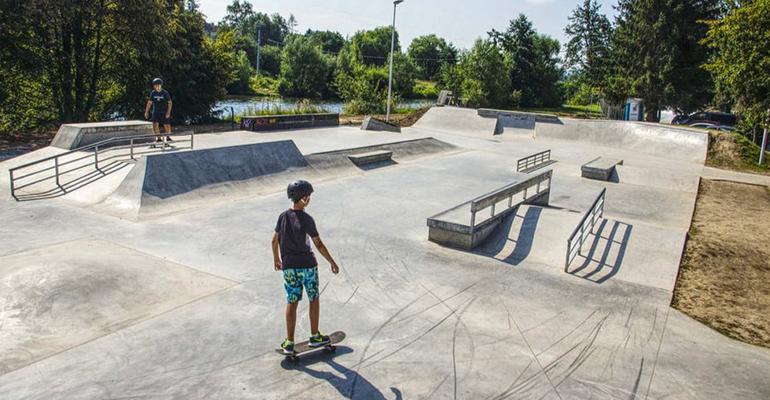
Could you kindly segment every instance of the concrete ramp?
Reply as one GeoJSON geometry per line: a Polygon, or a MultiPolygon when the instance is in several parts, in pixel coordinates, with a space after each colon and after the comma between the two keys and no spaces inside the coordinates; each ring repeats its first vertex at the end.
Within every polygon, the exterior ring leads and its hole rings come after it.
{"type": "Polygon", "coordinates": [[[422,158],[460,151],[459,147],[431,138],[416,139],[378,145],[310,154],[305,157],[315,170],[326,176],[336,177],[360,173],[364,170],[369,170],[390,165],[402,163],[422,158]],[[351,161],[349,156],[368,153],[377,151],[388,151],[393,153],[390,160],[365,166],[358,166],[351,161]]]}
{"type": "Polygon", "coordinates": [[[535,135],[536,139],[548,139],[572,141],[606,147],[619,148],[671,159],[700,163],[705,163],[708,145],[708,132],[650,123],[620,121],[592,120],[585,120],[561,118],[561,124],[545,123],[537,123],[535,135]]]}
{"type": "Polygon", "coordinates": [[[99,211],[132,219],[174,212],[207,205],[215,201],[231,201],[260,194],[281,190],[290,181],[296,179],[318,180],[320,176],[310,165],[291,139],[282,141],[172,153],[150,155],[140,159],[115,192],[103,202],[93,207],[99,211]]]}
{"type": "Polygon", "coordinates": [[[470,136],[476,136],[491,137],[495,132],[497,125],[497,118],[487,118],[479,116],[475,109],[469,109],[453,107],[431,107],[413,126],[413,128],[434,131],[444,132],[470,136]]]}

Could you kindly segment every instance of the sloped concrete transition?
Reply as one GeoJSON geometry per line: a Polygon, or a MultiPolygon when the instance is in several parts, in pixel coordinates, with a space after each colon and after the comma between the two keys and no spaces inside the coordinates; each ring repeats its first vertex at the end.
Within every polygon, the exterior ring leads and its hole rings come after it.
{"type": "MultiPolygon", "coordinates": [[[[651,124],[561,119],[524,123],[479,116],[475,109],[432,108],[415,126],[394,134],[341,127],[266,133],[238,132],[195,135],[195,150],[145,155],[68,193],[24,202],[3,196],[0,209],[0,399],[77,398],[341,398],[370,399],[484,398],[581,399],[585,398],[770,399],[770,352],[723,337],[669,307],[709,139],[703,132],[651,124]],[[269,242],[277,215],[289,205],[283,190],[292,179],[309,179],[316,188],[309,210],[342,271],[336,276],[321,262],[322,330],[348,333],[336,355],[316,354],[290,366],[272,351],[284,337],[284,296],[280,272],[274,272],[269,242]],[[515,171],[517,159],[551,149],[553,177],[548,207],[521,205],[486,242],[471,252],[442,247],[427,240],[427,217],[529,176],[515,171]],[[605,214],[565,273],[566,240],[600,191],[607,188],[605,214]],[[625,160],[609,182],[581,178],[580,166],[600,157],[625,160]],[[354,165],[349,155],[392,151],[392,160],[369,166],[354,165]]],[[[8,169],[37,157],[29,154],[0,163],[0,184],[8,185],[8,169]]],[[[308,335],[307,306],[301,304],[297,336],[308,335]]],[[[43,148],[37,158],[57,151],[43,148]]]]}

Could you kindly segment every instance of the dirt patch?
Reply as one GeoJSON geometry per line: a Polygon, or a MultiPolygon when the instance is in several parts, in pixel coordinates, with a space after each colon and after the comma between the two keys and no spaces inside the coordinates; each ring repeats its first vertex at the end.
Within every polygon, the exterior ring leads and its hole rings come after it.
{"type": "Polygon", "coordinates": [[[706,165],[711,167],[741,172],[765,175],[770,175],[770,153],[766,158],[766,162],[761,166],[758,165],[759,155],[760,149],[750,141],[736,133],[728,132],[710,131],[709,150],[706,165]]]}
{"type": "MultiPolygon", "coordinates": [[[[391,114],[390,118],[390,122],[402,127],[410,127],[415,123],[427,112],[429,108],[423,108],[408,114],[391,114]]],[[[340,125],[362,125],[365,116],[348,116],[340,115],[340,125]]],[[[378,115],[380,114],[372,116],[378,119],[385,120],[387,115],[378,115]]]]}
{"type": "Polygon", "coordinates": [[[745,342],[770,348],[770,252],[770,187],[703,179],[701,184],[695,212],[680,270],[680,274],[674,294],[673,307],[726,335],[745,342]]]}

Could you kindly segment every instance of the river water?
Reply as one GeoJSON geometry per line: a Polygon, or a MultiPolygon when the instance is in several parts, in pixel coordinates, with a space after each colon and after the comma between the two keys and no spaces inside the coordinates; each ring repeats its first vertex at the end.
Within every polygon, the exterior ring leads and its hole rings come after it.
{"type": "MultiPolygon", "coordinates": [[[[228,96],[226,99],[216,103],[214,110],[223,110],[221,117],[229,118],[231,107],[236,116],[243,116],[255,114],[263,110],[282,111],[293,110],[299,106],[299,100],[286,98],[254,96],[228,96]]],[[[334,113],[342,113],[344,102],[337,101],[311,100],[309,104],[322,108],[327,112],[334,113]]],[[[435,100],[427,99],[422,99],[418,100],[406,100],[399,103],[398,107],[419,108],[424,107],[428,107],[435,104],[435,100]]]]}

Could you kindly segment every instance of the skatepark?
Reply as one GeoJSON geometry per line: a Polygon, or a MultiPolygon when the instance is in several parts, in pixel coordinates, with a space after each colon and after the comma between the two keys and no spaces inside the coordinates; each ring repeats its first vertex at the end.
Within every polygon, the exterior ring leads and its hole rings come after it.
{"type": "MultiPolygon", "coordinates": [[[[753,178],[704,167],[708,144],[707,131],[642,123],[582,120],[435,106],[413,126],[394,133],[335,127],[258,132],[241,131],[175,136],[176,148],[128,155],[117,150],[94,168],[77,169],[57,184],[41,163],[34,172],[47,178],[10,192],[13,168],[69,152],[53,146],[0,162],[2,241],[0,256],[0,399],[76,398],[411,399],[681,399],[770,399],[770,351],[730,339],[669,307],[701,177],[741,180],[753,178]],[[335,354],[314,353],[291,365],[273,351],[283,339],[285,297],[280,273],[273,270],[270,242],[277,216],[289,206],[285,186],[294,179],[308,179],[316,189],[308,210],[341,270],[336,276],[320,258],[322,332],[344,331],[347,335],[335,354]],[[508,198],[472,215],[480,225],[494,223],[480,243],[467,250],[429,239],[429,218],[443,215],[453,224],[475,227],[470,208],[459,207],[547,173],[549,179],[537,182],[538,204],[527,203],[528,192],[511,192],[508,198]],[[608,181],[582,177],[583,167],[599,159],[618,160],[608,181]],[[550,160],[527,170],[517,169],[517,161],[549,150],[550,160]],[[592,221],[576,253],[570,252],[570,237],[586,221],[592,221]],[[388,153],[387,159],[357,165],[356,156],[388,153]]],[[[297,338],[309,335],[306,299],[298,311],[297,338]]],[[[91,163],[93,152],[74,152],[80,163],[91,163]]]]}

